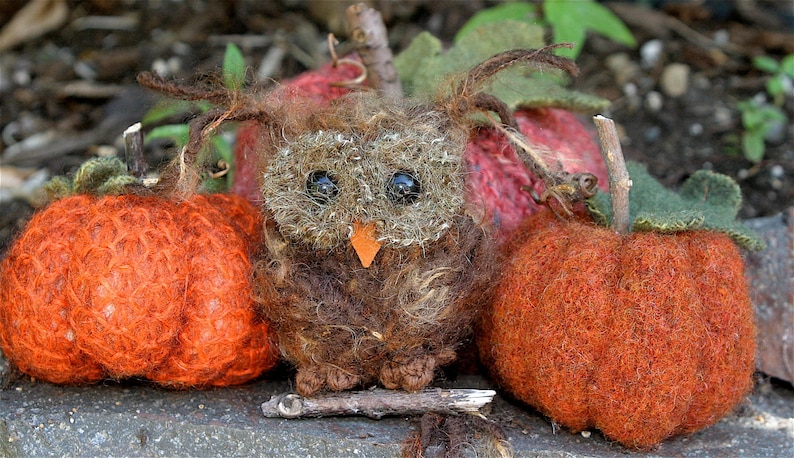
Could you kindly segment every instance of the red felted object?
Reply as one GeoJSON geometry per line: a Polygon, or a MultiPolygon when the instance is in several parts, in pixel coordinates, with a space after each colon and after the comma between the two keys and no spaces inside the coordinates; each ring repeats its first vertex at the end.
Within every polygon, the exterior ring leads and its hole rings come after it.
{"type": "MultiPolygon", "coordinates": [[[[527,186],[541,193],[542,183],[534,177],[518,158],[514,150],[502,133],[493,128],[481,128],[470,141],[466,153],[466,159],[469,171],[470,192],[468,198],[471,205],[475,207],[481,206],[486,216],[491,219],[500,237],[505,237],[512,233],[526,217],[535,213],[540,207],[521,186],[527,186]]],[[[588,172],[598,177],[600,189],[607,190],[607,173],[599,148],[590,129],[586,128],[573,112],[556,108],[540,108],[536,109],[523,109],[516,112],[515,117],[519,127],[529,144],[544,156],[548,164],[571,173],[588,172]]]]}
{"type": "Polygon", "coordinates": [[[477,337],[481,358],[498,383],[519,399],[537,408],[555,421],[576,431],[596,427],[608,437],[631,447],[647,448],[674,434],[688,433],[714,423],[736,406],[752,386],[755,348],[754,318],[743,273],[743,263],[736,245],[726,234],[708,231],[688,231],[673,235],[642,232],[621,236],[609,229],[577,221],[562,221],[548,210],[531,217],[506,248],[511,260],[503,269],[493,304],[482,318],[477,337]]]}
{"type": "Polygon", "coordinates": [[[118,379],[142,377],[170,387],[183,388],[239,384],[254,378],[276,364],[278,354],[269,325],[255,312],[251,291],[251,256],[261,240],[262,217],[245,199],[230,195],[194,196],[182,203],[158,197],[126,195],[101,197],[78,195],[58,200],[33,216],[0,265],[0,344],[5,355],[26,374],[55,383],[91,383],[107,377],[118,379]]]}

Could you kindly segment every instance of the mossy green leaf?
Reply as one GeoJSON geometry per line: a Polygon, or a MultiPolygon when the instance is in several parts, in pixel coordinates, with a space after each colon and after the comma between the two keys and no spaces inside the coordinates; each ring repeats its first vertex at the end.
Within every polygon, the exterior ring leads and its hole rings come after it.
{"type": "MultiPolygon", "coordinates": [[[[761,250],[764,245],[762,239],[753,231],[736,219],[737,213],[741,203],[741,192],[739,186],[728,176],[704,170],[696,172],[683,184],[678,193],[671,191],[663,186],[648,173],[644,166],[628,161],[627,166],[633,184],[629,192],[631,231],[651,231],[663,233],[673,233],[694,230],[710,230],[724,233],[732,238],[739,245],[750,250],[761,250]]],[[[607,226],[612,222],[610,199],[607,193],[600,192],[587,201],[588,209],[597,223],[607,226]]]]}
{"type": "MultiPolygon", "coordinates": [[[[406,94],[421,100],[430,101],[446,95],[453,82],[471,68],[498,53],[514,49],[536,49],[544,46],[544,31],[541,26],[513,20],[505,20],[484,25],[467,33],[449,50],[442,52],[441,42],[428,33],[421,33],[409,47],[395,58],[395,64],[406,94]]],[[[485,91],[498,97],[511,108],[553,106],[588,112],[598,111],[606,107],[609,102],[600,98],[584,94],[565,88],[568,79],[561,71],[545,68],[531,68],[519,65],[505,70],[495,76],[485,91]]]]}
{"type": "Polygon", "coordinates": [[[59,199],[78,194],[118,195],[126,191],[127,186],[141,182],[135,177],[128,174],[126,164],[118,158],[113,157],[109,158],[93,158],[88,160],[81,165],[72,177],[57,176],[53,178],[44,185],[44,189],[50,201],[59,199]]]}
{"type": "Polygon", "coordinates": [[[94,158],[83,163],[74,174],[73,179],[73,189],[75,193],[98,193],[101,188],[118,177],[127,176],[127,169],[126,164],[117,158],[94,158]]]}

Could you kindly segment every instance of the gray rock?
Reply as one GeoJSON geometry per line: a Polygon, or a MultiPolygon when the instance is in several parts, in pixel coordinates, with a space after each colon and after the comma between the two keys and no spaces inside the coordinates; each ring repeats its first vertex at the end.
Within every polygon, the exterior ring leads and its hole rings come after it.
{"type": "Polygon", "coordinates": [[[7,360],[0,350],[0,389],[6,385],[9,381],[10,374],[11,370],[10,366],[7,360]]]}
{"type": "Polygon", "coordinates": [[[662,91],[666,96],[674,98],[682,96],[687,92],[689,85],[690,66],[678,63],[672,63],[665,67],[660,77],[659,84],[662,91]]]}
{"type": "MultiPolygon", "coordinates": [[[[403,443],[418,426],[418,419],[397,417],[378,420],[351,417],[303,420],[266,419],[260,412],[260,404],[289,387],[285,381],[264,381],[237,388],[202,391],[170,391],[144,385],[124,385],[110,384],[82,387],[63,387],[23,380],[0,393],[0,456],[104,456],[146,457],[159,456],[201,457],[272,456],[399,457],[403,443]]],[[[794,456],[794,390],[769,385],[755,393],[740,415],[733,415],[691,436],[671,439],[644,457],[674,457],[750,456],[757,457],[794,456]]],[[[517,456],[570,457],[609,457],[625,454],[625,449],[606,440],[596,432],[589,434],[573,434],[556,427],[531,410],[497,396],[487,416],[502,426],[517,456]]],[[[484,388],[488,384],[479,377],[467,377],[456,383],[456,387],[484,388]]]]}

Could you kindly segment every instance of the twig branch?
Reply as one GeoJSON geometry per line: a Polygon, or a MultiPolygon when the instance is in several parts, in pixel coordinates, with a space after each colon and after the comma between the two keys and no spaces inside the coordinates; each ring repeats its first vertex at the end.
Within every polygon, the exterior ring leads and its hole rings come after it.
{"type": "Polygon", "coordinates": [[[366,68],[371,85],[385,96],[396,99],[402,98],[403,94],[402,87],[393,62],[393,54],[388,45],[388,38],[386,28],[381,15],[378,11],[367,6],[360,2],[347,8],[346,15],[349,37],[356,44],[357,50],[366,68]]]}
{"type": "Polygon", "coordinates": [[[125,158],[128,172],[137,178],[142,178],[146,173],[148,169],[148,164],[145,160],[144,155],[144,135],[141,129],[142,127],[141,123],[137,122],[126,129],[123,133],[123,137],[125,144],[125,158]]]}
{"type": "Polygon", "coordinates": [[[333,416],[361,415],[376,419],[392,415],[415,415],[430,412],[445,414],[456,414],[467,413],[480,415],[479,409],[491,402],[496,393],[492,390],[460,389],[446,389],[434,388],[414,393],[377,389],[365,391],[334,393],[308,398],[302,397],[296,394],[286,393],[274,396],[261,406],[264,416],[271,418],[305,418],[333,416]]]}
{"type": "Polygon", "coordinates": [[[623,236],[629,232],[630,217],[629,206],[629,193],[632,183],[628,172],[614,121],[601,115],[597,115],[593,118],[596,125],[603,157],[607,167],[612,210],[612,229],[623,236]]]}

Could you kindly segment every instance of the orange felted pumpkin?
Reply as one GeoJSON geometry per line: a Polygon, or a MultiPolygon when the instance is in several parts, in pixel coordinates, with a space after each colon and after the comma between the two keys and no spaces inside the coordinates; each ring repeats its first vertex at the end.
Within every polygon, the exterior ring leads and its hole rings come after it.
{"type": "Polygon", "coordinates": [[[277,351],[269,325],[255,312],[251,292],[251,255],[261,240],[262,215],[242,197],[230,195],[194,195],[183,203],[157,196],[120,195],[102,196],[80,194],[58,200],[33,216],[0,265],[0,345],[7,358],[26,374],[55,383],[91,383],[108,377],[119,379],[138,377],[176,388],[232,385],[251,380],[277,363],[277,351]]]}
{"type": "MultiPolygon", "coordinates": [[[[738,187],[726,177],[708,172],[696,172],[682,188],[680,197],[666,191],[639,167],[631,167],[633,232],[625,235],[584,220],[563,220],[549,210],[532,216],[507,248],[509,260],[503,270],[492,305],[482,317],[477,337],[480,356],[498,384],[520,400],[574,431],[597,427],[608,438],[636,448],[647,448],[675,434],[689,433],[718,421],[741,401],[751,387],[754,368],[755,342],[754,316],[743,274],[743,262],[734,240],[754,248],[759,243],[748,231],[717,214],[726,209],[732,221],[738,208],[738,187]],[[676,206],[688,206],[688,211],[673,211],[676,206]]],[[[589,202],[596,216],[605,217],[604,207],[596,200],[589,202]]]]}

